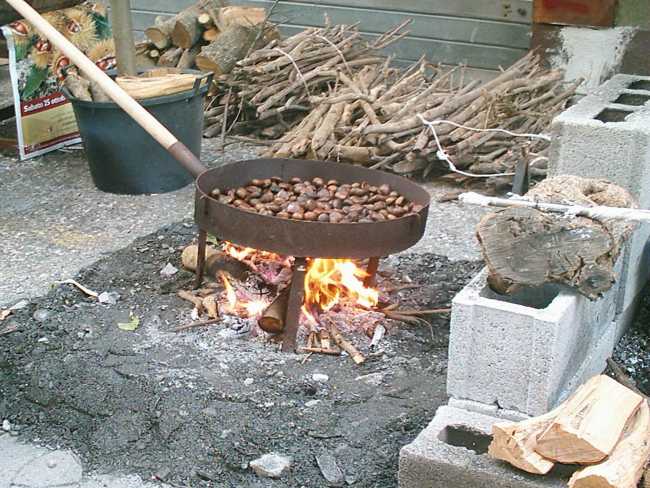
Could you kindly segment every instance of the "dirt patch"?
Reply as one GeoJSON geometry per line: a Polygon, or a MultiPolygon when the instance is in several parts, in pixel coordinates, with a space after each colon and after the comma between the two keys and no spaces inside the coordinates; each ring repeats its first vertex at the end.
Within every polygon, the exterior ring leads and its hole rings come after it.
{"type": "MultiPolygon", "coordinates": [[[[448,315],[432,317],[432,328],[404,326],[393,331],[383,342],[384,351],[359,368],[346,357],[313,356],[303,363],[304,356],[281,354],[277,345],[240,337],[219,326],[174,334],[173,327],[191,322],[189,306],[175,295],[177,289],[189,286],[192,275],[182,271],[170,279],[162,279],[158,273],[168,261],[179,267],[180,249],[192,239],[195,229],[187,222],[164,228],[89,266],[76,279],[96,291],[116,291],[121,297],[115,305],[100,305],[69,285],[61,285],[2,323],[18,329],[0,339],[0,418],[8,418],[27,440],[74,449],[93,470],[136,472],[146,478],[168,470],[168,481],[196,486],[327,486],[314,458],[326,452],[334,456],[351,484],[361,487],[395,487],[399,448],[413,439],[431,419],[436,408],[446,401],[445,387],[448,334],[448,315]],[[292,472],[276,482],[257,477],[247,466],[250,461],[272,451],[293,458],[292,472]],[[140,318],[140,326],[134,333],[118,329],[117,323],[128,321],[130,313],[140,318]],[[327,381],[314,381],[315,374],[327,375],[327,381]]],[[[478,262],[452,262],[433,254],[393,256],[383,266],[423,286],[400,292],[409,305],[430,308],[444,307],[480,267],[478,262]]]]}

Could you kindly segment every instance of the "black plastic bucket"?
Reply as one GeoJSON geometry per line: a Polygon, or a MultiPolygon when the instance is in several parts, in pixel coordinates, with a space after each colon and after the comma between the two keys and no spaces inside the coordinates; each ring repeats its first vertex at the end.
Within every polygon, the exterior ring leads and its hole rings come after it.
{"type": "MultiPolygon", "coordinates": [[[[192,182],[193,178],[171,155],[114,102],[90,102],[77,99],[64,89],[65,94],[72,104],[81,136],[83,140],[92,178],[97,188],[106,192],[122,194],[137,194],[164,193],[178,189],[192,182]]],[[[197,79],[192,90],[175,94],[140,100],[139,103],[155,117],[199,158],[203,128],[203,99],[208,89],[212,75],[185,69],[183,73],[197,74],[197,79]]]]}

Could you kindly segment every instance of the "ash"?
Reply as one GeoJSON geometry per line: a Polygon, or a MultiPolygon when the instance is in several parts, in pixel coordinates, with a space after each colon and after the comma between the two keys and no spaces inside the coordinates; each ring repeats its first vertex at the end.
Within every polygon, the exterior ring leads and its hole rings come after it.
{"type": "MultiPolygon", "coordinates": [[[[25,440],[73,449],[93,471],[137,473],[146,479],[163,469],[169,470],[169,484],[196,487],[223,486],[327,486],[313,458],[327,453],[335,459],[352,487],[394,488],[399,449],[409,442],[428,424],[438,406],[446,402],[445,378],[448,331],[448,315],[431,316],[431,327],[386,325],[388,332],[377,350],[359,367],[346,356],[283,354],[276,343],[256,331],[251,320],[228,316],[220,323],[174,333],[176,327],[193,322],[189,305],[175,293],[190,288],[194,275],[180,269],[180,252],[196,233],[188,222],[167,227],[111,254],[82,271],[74,279],[94,290],[118,293],[121,298],[113,305],[100,304],[68,285],[60,285],[2,322],[17,329],[0,340],[0,417],[10,421],[25,440]],[[247,464],[271,451],[293,459],[291,474],[274,481],[258,478],[247,464]],[[132,314],[141,320],[136,331],[122,331],[116,324],[128,321],[132,314]],[[181,271],[171,277],[161,278],[159,271],[169,262],[181,271]]],[[[383,269],[394,276],[409,277],[419,288],[399,292],[400,302],[410,307],[445,308],[481,265],[477,262],[451,262],[433,254],[396,256],[383,269]]],[[[380,318],[370,313],[341,309],[329,313],[359,347],[368,347],[364,327],[380,318]]]]}

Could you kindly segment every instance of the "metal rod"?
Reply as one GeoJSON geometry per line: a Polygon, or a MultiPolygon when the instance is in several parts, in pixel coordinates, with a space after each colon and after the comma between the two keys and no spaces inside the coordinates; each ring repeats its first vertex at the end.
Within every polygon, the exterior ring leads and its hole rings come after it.
{"type": "Polygon", "coordinates": [[[296,340],[299,327],[301,310],[304,299],[304,283],[307,266],[305,257],[295,257],[292,281],[287,306],[283,341],[282,346],[282,352],[296,352],[296,340]]]}
{"type": "Polygon", "coordinates": [[[206,250],[207,236],[207,231],[203,229],[199,229],[198,238],[197,260],[196,275],[194,289],[200,288],[203,280],[204,269],[205,265],[206,250]]]}
{"type": "Polygon", "coordinates": [[[579,205],[568,205],[547,203],[522,199],[510,199],[494,197],[489,197],[472,192],[460,194],[458,198],[462,203],[488,207],[502,207],[531,208],[546,212],[586,217],[596,220],[613,219],[642,222],[650,222],[650,210],[640,209],[599,206],[587,207],[579,205]]]}
{"type": "Polygon", "coordinates": [[[369,259],[367,269],[366,268],[367,275],[364,280],[364,286],[367,288],[374,287],[376,283],[376,276],[378,269],[380,257],[371,257],[369,259]]]}
{"type": "Polygon", "coordinates": [[[137,71],[135,49],[135,45],[133,35],[133,30],[131,13],[130,0],[111,0],[111,20],[113,35],[115,43],[117,66],[118,75],[137,76],[137,71]]]}

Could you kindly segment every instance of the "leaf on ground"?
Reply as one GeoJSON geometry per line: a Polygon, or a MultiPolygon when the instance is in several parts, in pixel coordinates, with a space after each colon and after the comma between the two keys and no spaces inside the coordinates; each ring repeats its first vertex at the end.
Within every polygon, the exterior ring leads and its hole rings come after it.
{"type": "Polygon", "coordinates": [[[131,313],[129,322],[125,322],[119,323],[117,324],[119,329],[126,331],[134,331],[139,327],[140,323],[140,321],[139,317],[131,313]]]}

